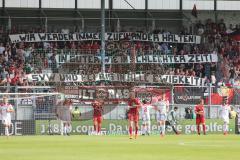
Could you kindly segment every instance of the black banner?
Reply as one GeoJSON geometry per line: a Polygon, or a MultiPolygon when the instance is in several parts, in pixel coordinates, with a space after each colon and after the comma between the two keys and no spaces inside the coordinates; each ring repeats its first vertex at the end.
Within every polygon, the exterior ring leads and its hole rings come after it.
{"type": "Polygon", "coordinates": [[[174,103],[177,104],[197,104],[199,99],[203,96],[204,92],[204,88],[192,87],[194,88],[190,87],[192,88],[182,86],[176,87],[178,86],[174,87],[174,103]]]}

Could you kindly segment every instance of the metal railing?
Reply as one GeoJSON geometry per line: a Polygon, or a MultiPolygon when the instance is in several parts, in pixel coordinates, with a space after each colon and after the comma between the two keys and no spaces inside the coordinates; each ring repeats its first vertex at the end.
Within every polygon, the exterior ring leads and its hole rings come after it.
{"type": "MultiPolygon", "coordinates": [[[[169,86],[168,89],[171,92],[169,97],[170,105],[170,109],[176,106],[179,108],[179,117],[186,118],[186,110],[191,108],[193,112],[195,105],[198,104],[199,98],[204,97],[205,101],[205,114],[207,118],[219,118],[219,114],[222,102],[223,102],[223,97],[228,96],[229,102],[233,109],[236,110],[240,105],[240,97],[239,99],[240,87],[229,87],[231,88],[210,86],[202,87],[182,86],[181,88],[178,86],[169,86]]],[[[55,86],[18,86],[14,87],[10,87],[11,92],[7,94],[10,98],[10,102],[15,106],[16,110],[16,119],[22,118],[25,119],[32,119],[37,116],[33,115],[46,114],[50,114],[54,113],[56,105],[57,100],[60,96],[58,94],[52,95],[57,91],[55,86]],[[21,93],[27,94],[24,97],[21,93]]],[[[121,103],[116,103],[108,102],[105,107],[106,111],[104,115],[105,119],[124,119],[126,111],[127,104],[125,102],[121,103]]],[[[92,109],[90,101],[86,101],[79,99],[74,99],[74,107],[79,107],[82,113],[82,119],[89,119],[91,115],[91,111],[92,109]]],[[[0,88],[1,92],[0,99],[5,95],[3,93],[7,91],[6,87],[1,86],[0,88]]],[[[155,112],[153,109],[151,112],[152,118],[154,118],[155,112]]],[[[158,88],[166,90],[166,87],[156,87],[158,88]]],[[[77,97],[80,95],[74,95],[71,97],[77,97]]]]}

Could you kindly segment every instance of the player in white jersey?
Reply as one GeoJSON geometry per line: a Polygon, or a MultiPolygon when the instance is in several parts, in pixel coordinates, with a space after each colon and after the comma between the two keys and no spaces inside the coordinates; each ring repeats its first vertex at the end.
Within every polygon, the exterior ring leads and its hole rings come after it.
{"type": "Polygon", "coordinates": [[[160,135],[163,137],[165,134],[165,124],[167,116],[168,108],[169,108],[169,104],[167,100],[165,98],[165,94],[163,94],[154,105],[156,107],[157,113],[157,121],[161,131],[160,130],[160,135]]]}
{"type": "Polygon", "coordinates": [[[150,135],[151,129],[151,124],[150,113],[150,109],[154,108],[153,107],[152,105],[146,103],[148,102],[145,100],[143,100],[143,104],[141,110],[142,108],[142,135],[146,135],[144,134],[150,135]]]}
{"type": "Polygon", "coordinates": [[[220,111],[221,118],[222,118],[224,123],[223,125],[223,129],[224,135],[227,135],[229,130],[229,114],[231,110],[231,109],[230,105],[227,104],[227,100],[226,99],[223,103],[222,107],[220,111]]]}
{"type": "Polygon", "coordinates": [[[3,102],[0,106],[0,113],[2,118],[2,122],[5,128],[5,134],[8,138],[9,134],[9,130],[11,126],[11,112],[14,112],[14,110],[11,104],[8,103],[8,99],[5,97],[3,97],[3,102]]]}
{"type": "MultiPolygon", "coordinates": [[[[71,100],[67,99],[63,100],[65,101],[59,103],[57,109],[57,114],[58,118],[62,121],[60,122],[63,123],[63,127],[62,127],[61,128],[61,132],[62,136],[63,134],[65,135],[69,135],[71,123],[71,116],[72,108],[72,104],[71,100]]],[[[62,123],[61,125],[62,126],[62,123]]]]}

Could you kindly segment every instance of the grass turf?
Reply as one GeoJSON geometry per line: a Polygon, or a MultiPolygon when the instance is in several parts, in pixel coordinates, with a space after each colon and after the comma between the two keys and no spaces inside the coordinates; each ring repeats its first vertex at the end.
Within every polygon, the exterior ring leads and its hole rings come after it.
{"type": "Polygon", "coordinates": [[[131,140],[126,136],[76,136],[68,136],[70,137],[62,136],[15,136],[8,138],[0,136],[0,159],[3,160],[95,160],[93,159],[102,160],[161,160],[207,160],[236,159],[239,159],[240,137],[239,135],[230,135],[226,136],[220,135],[208,135],[204,136],[192,135],[181,135],[177,136],[173,135],[168,135],[163,138],[159,136],[139,136],[138,139],[131,140]]]}

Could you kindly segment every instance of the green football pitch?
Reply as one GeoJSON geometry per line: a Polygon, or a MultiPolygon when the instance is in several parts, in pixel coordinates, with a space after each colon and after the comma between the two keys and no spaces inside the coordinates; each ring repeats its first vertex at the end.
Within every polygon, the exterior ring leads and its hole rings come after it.
{"type": "Polygon", "coordinates": [[[206,160],[239,159],[240,139],[240,135],[208,135],[204,136],[192,135],[168,135],[163,138],[159,136],[140,136],[136,139],[131,140],[126,136],[79,136],[13,136],[8,139],[2,136],[0,138],[0,159],[3,160],[206,160]]]}

